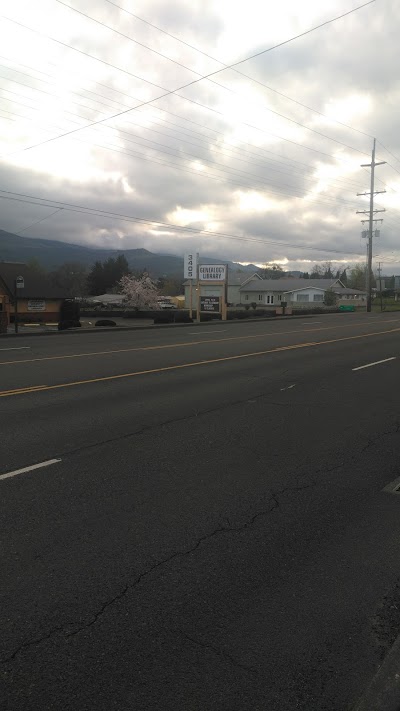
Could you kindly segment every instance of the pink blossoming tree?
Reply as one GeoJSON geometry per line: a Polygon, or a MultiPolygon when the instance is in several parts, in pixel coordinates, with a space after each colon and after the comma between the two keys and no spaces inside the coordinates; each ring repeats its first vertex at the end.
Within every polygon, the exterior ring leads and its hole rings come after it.
{"type": "Polygon", "coordinates": [[[137,278],[129,275],[123,276],[119,283],[121,291],[125,298],[128,307],[138,310],[158,309],[157,294],[158,294],[157,289],[154,283],[147,274],[137,278]]]}

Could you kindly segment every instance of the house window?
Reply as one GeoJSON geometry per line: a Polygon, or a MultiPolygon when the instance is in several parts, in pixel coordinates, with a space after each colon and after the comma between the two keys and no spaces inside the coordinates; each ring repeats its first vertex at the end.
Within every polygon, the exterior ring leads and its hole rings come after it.
{"type": "Polygon", "coordinates": [[[269,304],[273,304],[274,302],[274,295],[270,295],[268,294],[266,298],[266,303],[269,304]]]}
{"type": "Polygon", "coordinates": [[[315,293],[313,296],[313,301],[316,302],[323,302],[324,296],[322,293],[315,293]]]}
{"type": "Polygon", "coordinates": [[[258,296],[258,301],[262,301],[263,300],[263,296],[264,295],[260,294],[258,296]]]}
{"type": "Polygon", "coordinates": [[[309,294],[299,293],[297,295],[297,302],[309,302],[309,294]]]}
{"type": "Polygon", "coordinates": [[[282,301],[282,294],[277,294],[277,298],[278,302],[282,301]]]}
{"type": "Polygon", "coordinates": [[[245,300],[248,301],[249,297],[249,296],[247,293],[245,296],[245,300]]]}

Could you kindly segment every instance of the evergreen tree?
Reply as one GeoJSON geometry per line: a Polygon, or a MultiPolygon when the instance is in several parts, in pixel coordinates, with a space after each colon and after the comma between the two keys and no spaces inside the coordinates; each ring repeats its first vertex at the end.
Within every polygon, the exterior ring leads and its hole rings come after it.
{"type": "Polygon", "coordinates": [[[107,292],[117,287],[122,277],[129,275],[129,265],[124,255],[120,255],[116,258],[110,256],[104,263],[96,262],[89,274],[88,278],[89,292],[93,295],[99,295],[107,292]]]}
{"type": "Polygon", "coordinates": [[[66,262],[60,266],[49,275],[53,284],[63,290],[65,294],[74,297],[83,297],[87,292],[88,287],[87,278],[88,277],[86,267],[78,262],[66,262]]]}
{"type": "Polygon", "coordinates": [[[94,295],[99,295],[105,293],[105,284],[104,271],[103,264],[98,260],[94,265],[89,273],[88,278],[88,288],[89,294],[94,295]]]}

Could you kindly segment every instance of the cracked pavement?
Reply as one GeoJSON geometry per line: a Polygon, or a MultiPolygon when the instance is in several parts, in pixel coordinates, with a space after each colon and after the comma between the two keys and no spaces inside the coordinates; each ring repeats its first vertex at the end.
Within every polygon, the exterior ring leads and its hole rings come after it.
{"type": "MultiPolygon", "coordinates": [[[[62,461],[54,467],[0,482],[1,566],[0,700],[5,711],[89,711],[95,710],[234,711],[297,709],[304,711],[343,711],[353,707],[399,633],[398,595],[400,575],[400,498],[382,493],[385,484],[399,476],[400,425],[396,391],[398,364],[353,374],[352,366],[392,355],[400,345],[400,337],[393,333],[363,342],[331,344],[323,351],[284,351],[277,357],[213,365],[207,371],[172,373],[67,392],[1,401],[4,429],[0,445],[9,469],[59,455],[62,461]]],[[[90,357],[67,363],[69,377],[83,375],[90,357]]],[[[100,368],[133,369],[129,353],[108,365],[107,356],[100,368]]],[[[211,352],[212,357],[238,351],[244,343],[231,341],[211,352]]],[[[200,358],[213,346],[196,345],[200,358]]],[[[43,367],[53,367],[32,365],[32,377],[43,367]]],[[[162,350],[151,358],[164,362],[162,350]]],[[[163,331],[156,338],[173,339],[163,331]]]]}

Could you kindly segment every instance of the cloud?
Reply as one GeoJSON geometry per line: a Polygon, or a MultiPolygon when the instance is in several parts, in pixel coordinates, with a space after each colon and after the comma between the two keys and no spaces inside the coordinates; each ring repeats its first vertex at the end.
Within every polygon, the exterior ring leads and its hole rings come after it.
{"type": "MultiPolygon", "coordinates": [[[[135,5],[135,13],[211,56],[205,56],[106,2],[74,0],[72,6],[137,41],[130,40],[49,0],[43,0],[39,11],[27,0],[16,6],[9,1],[6,15],[56,39],[57,43],[10,23],[4,31],[0,72],[0,189],[107,211],[103,216],[64,209],[23,233],[28,236],[119,248],[143,247],[155,251],[178,254],[197,246],[205,256],[216,256],[248,262],[279,261],[293,266],[332,258],[341,263],[363,259],[365,247],[356,210],[367,209],[367,202],[355,193],[369,190],[369,175],[359,164],[369,162],[372,134],[379,138],[378,155],[391,164],[377,169],[377,188],[389,191],[376,199],[388,208],[377,249],[387,257],[388,270],[400,269],[397,234],[400,224],[397,194],[400,190],[400,163],[381,146],[400,156],[397,114],[400,90],[396,67],[397,33],[400,9],[394,0],[374,5],[238,67],[275,92],[229,70],[152,102],[167,89],[174,89],[220,67],[213,57],[229,62],[260,51],[349,8],[345,4],[309,2],[300,17],[294,0],[280,2],[271,21],[265,22],[266,8],[253,0],[242,6],[202,0],[143,1],[135,5]],[[38,143],[149,101],[147,105],[68,136],[29,149],[38,143]],[[138,44],[145,45],[194,70],[185,69],[138,44]],[[192,234],[191,229],[205,230],[213,234],[192,234]],[[354,126],[354,131],[336,121],[354,126]]],[[[24,202],[2,199],[2,228],[15,233],[54,211],[53,207],[40,207],[27,197],[24,202]]]]}

